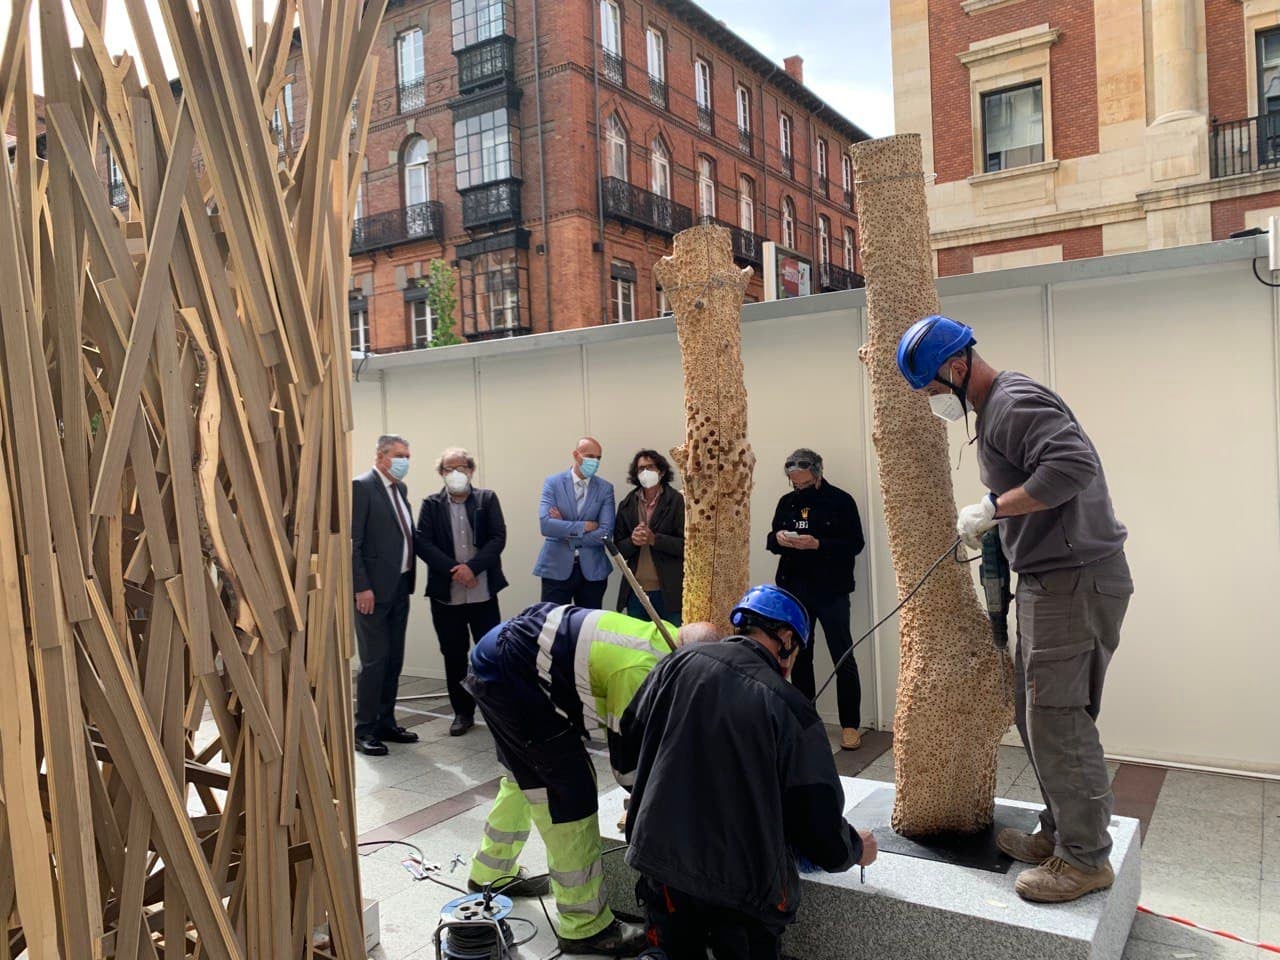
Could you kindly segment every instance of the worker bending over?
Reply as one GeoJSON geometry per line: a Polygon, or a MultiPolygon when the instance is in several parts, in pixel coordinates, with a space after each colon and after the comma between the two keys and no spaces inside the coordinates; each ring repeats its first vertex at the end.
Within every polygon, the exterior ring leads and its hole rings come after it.
{"type": "MultiPolygon", "coordinates": [[[[605,725],[614,774],[624,788],[631,782],[617,761],[619,721],[637,689],[669,648],[655,624],[611,612],[540,602],[487,633],[473,650],[466,685],[475,699],[495,741],[498,760],[506,770],[487,820],[479,851],[473,857],[468,887],[477,891],[487,885],[512,895],[537,895],[545,891],[516,866],[533,821],[546,845],[552,892],[559,912],[559,948],[566,953],[636,955],[645,945],[642,927],[616,921],[604,898],[595,768],[583,744],[590,729],[605,725]]],[[[679,629],[668,625],[668,632],[682,643],[719,639],[714,625],[694,622],[679,629]]]]}
{"type": "Polygon", "coordinates": [[[999,847],[1012,858],[1039,865],[1019,875],[1015,890],[1026,900],[1063,903],[1112,885],[1110,822],[1113,797],[1096,724],[1108,664],[1115,650],[1133,586],[1123,548],[1128,533],[1116,519],[1098,453],[1071,410],[1056,393],[1020,373],[996,370],[975,352],[972,328],[948,318],[933,315],[914,324],[901,339],[897,357],[900,370],[913,388],[927,394],[935,415],[955,422],[975,410],[978,460],[982,482],[992,493],[959,514],[958,531],[970,549],[980,549],[983,534],[997,523],[1011,569],[1017,573],[1018,653],[1015,659],[1015,718],[1046,804],[1035,835],[1006,828],[997,838],[999,847]]]}
{"type": "Polygon", "coordinates": [[[657,665],[622,718],[619,771],[635,773],[627,825],[627,862],[640,873],[636,896],[645,907],[651,955],[680,960],[705,960],[708,947],[718,959],[778,958],[783,928],[794,920],[800,894],[797,857],[805,869],[837,872],[874,861],[877,849],[873,835],[856,831],[843,819],[844,797],[825,728],[811,702],[785,679],[810,631],[806,611],[795,597],[776,586],[752,587],[730,614],[740,634],[723,642],[686,647],[657,665]]]}

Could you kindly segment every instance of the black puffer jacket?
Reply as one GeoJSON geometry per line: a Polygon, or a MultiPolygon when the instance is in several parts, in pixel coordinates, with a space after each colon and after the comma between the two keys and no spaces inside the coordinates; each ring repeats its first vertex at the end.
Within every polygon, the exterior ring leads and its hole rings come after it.
{"type": "Polygon", "coordinates": [[[861,856],[861,839],[843,818],[844,797],[824,727],[811,703],[784,679],[773,655],[752,640],[736,637],[720,643],[689,646],[661,661],[644,683],[622,718],[620,762],[636,773],[627,822],[627,862],[641,874],[706,901],[776,924],[792,922],[800,894],[794,850],[827,872],[847,871],[861,856]]]}

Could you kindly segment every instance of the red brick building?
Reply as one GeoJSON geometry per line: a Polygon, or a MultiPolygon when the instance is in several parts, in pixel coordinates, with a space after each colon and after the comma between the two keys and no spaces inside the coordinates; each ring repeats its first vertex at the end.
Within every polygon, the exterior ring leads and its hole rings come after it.
{"type": "MultiPolygon", "coordinates": [[[[424,288],[416,283],[436,257],[454,266],[458,279],[457,332],[471,340],[579,327],[659,315],[666,307],[652,276],[652,263],[670,251],[672,234],[706,216],[730,226],[737,258],[760,273],[762,241],[773,238],[812,260],[818,290],[856,286],[856,228],[845,148],[867,135],[804,87],[799,56],[777,66],[695,5],[683,0],[450,0],[392,0],[381,28],[372,112],[352,245],[353,347],[384,351],[427,344],[434,322],[424,288]]],[[[306,90],[291,85],[282,95],[280,126],[298,136],[306,114],[306,90]]],[[[756,278],[749,293],[759,298],[762,284],[756,278]]]]}
{"type": "Polygon", "coordinates": [[[891,0],[897,130],[922,133],[927,169],[936,175],[929,188],[932,240],[943,275],[1223,239],[1280,211],[1280,0],[921,0],[891,0]]]}

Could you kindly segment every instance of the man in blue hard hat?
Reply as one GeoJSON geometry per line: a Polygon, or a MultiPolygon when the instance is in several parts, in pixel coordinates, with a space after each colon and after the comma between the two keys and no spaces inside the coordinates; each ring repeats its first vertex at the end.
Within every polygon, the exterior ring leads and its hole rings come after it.
{"type": "Polygon", "coordinates": [[[718,643],[685,647],[657,664],[623,715],[616,760],[635,772],[627,821],[627,863],[640,874],[636,895],[645,908],[652,956],[704,960],[709,947],[717,959],[778,958],[784,927],[794,920],[800,894],[798,869],[838,872],[874,861],[877,849],[873,835],[855,830],[843,818],[844,796],[825,729],[812,703],[785,679],[810,631],[804,605],[783,589],[767,585],[751,588],[732,611],[731,621],[740,634],[718,643]]]}
{"type": "Polygon", "coordinates": [[[952,422],[975,412],[979,473],[990,494],[960,512],[956,530],[970,549],[980,549],[983,534],[997,524],[1011,569],[1018,574],[1018,651],[1015,661],[1015,721],[1030,757],[1046,805],[1036,834],[1002,830],[997,843],[1008,856],[1037,866],[1020,874],[1015,887],[1024,900],[1064,903],[1112,885],[1109,824],[1114,799],[1096,725],[1107,667],[1115,650],[1133,586],[1124,551],[1127,529],[1116,520],[1099,454],[1072,411],[1055,392],[1020,373],[996,370],[973,350],[976,343],[971,327],[937,314],[918,321],[900,338],[897,366],[912,388],[926,395],[935,415],[952,422]]]}

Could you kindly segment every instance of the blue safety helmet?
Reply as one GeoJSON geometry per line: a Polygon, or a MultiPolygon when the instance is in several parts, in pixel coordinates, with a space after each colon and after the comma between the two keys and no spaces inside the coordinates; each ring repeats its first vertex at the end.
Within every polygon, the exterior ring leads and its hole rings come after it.
{"type": "Polygon", "coordinates": [[[931,315],[913,324],[903,335],[899,343],[897,353],[897,364],[902,374],[913,389],[921,389],[935,379],[937,372],[945,361],[976,343],[972,328],[942,315],[931,315]]]}
{"type": "Polygon", "coordinates": [[[804,607],[796,597],[784,589],[771,584],[752,586],[735,606],[730,615],[730,623],[736,627],[742,627],[748,613],[763,619],[783,624],[791,628],[803,646],[807,646],[810,637],[808,616],[804,607]]]}

